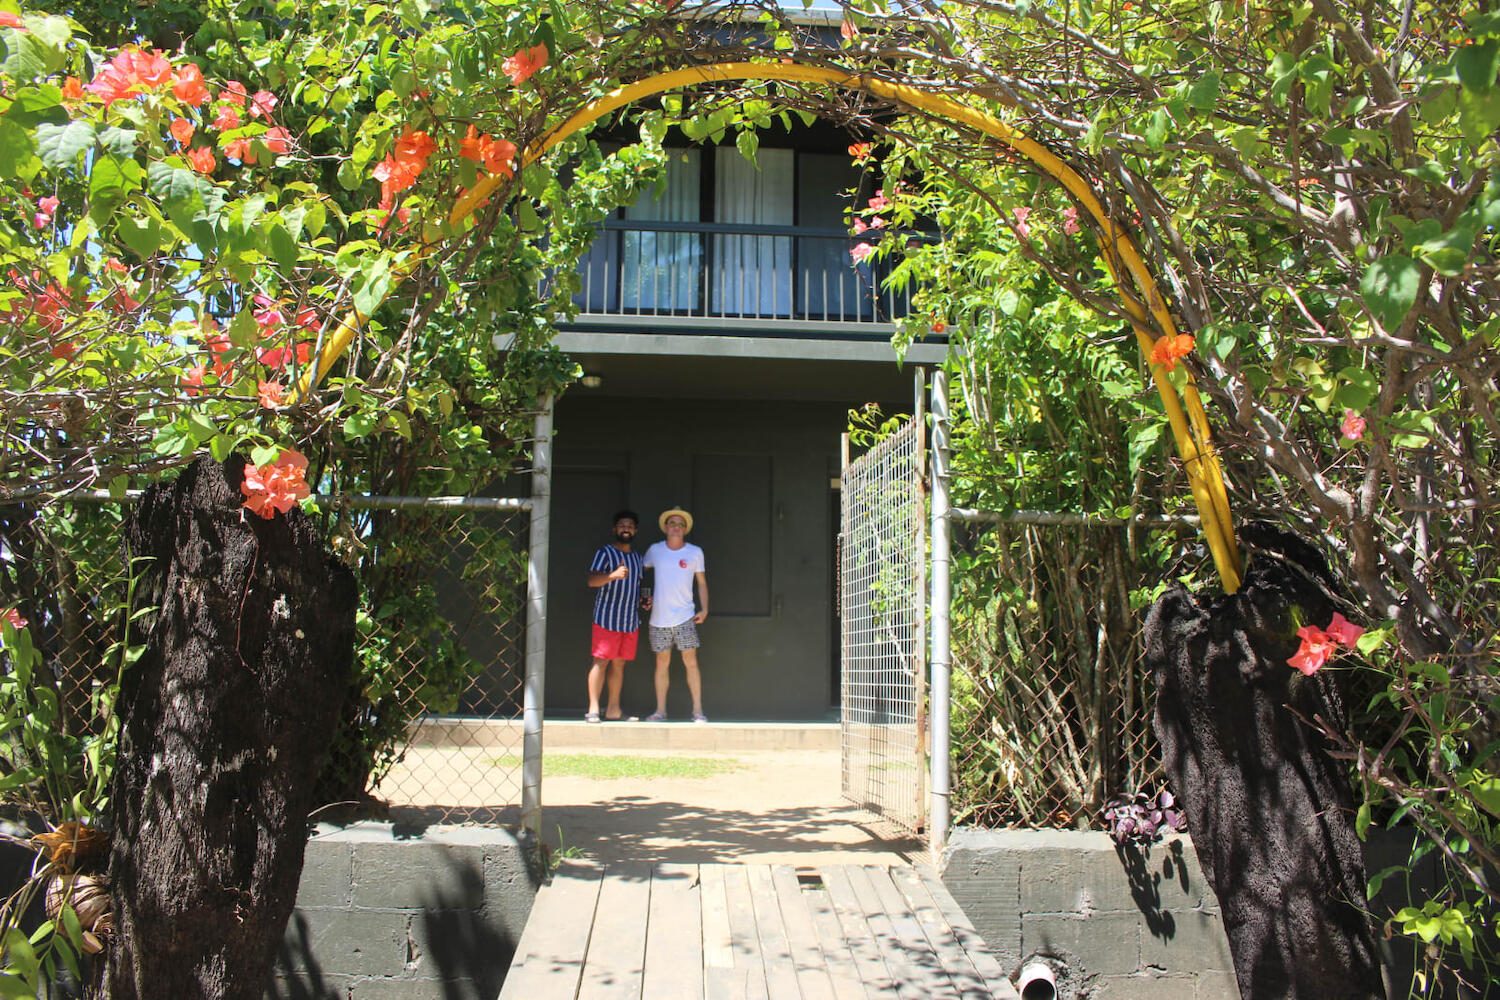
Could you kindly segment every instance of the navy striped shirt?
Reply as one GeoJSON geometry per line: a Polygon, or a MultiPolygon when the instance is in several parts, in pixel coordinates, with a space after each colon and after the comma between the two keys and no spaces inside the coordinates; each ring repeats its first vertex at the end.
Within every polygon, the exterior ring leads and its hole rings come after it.
{"type": "Polygon", "coordinates": [[[592,622],[605,629],[618,632],[637,632],[640,623],[639,602],[642,577],[642,563],[640,554],[634,551],[622,552],[611,545],[604,545],[596,551],[590,566],[590,573],[609,573],[623,563],[629,567],[629,574],[625,579],[611,581],[597,588],[592,622]]]}

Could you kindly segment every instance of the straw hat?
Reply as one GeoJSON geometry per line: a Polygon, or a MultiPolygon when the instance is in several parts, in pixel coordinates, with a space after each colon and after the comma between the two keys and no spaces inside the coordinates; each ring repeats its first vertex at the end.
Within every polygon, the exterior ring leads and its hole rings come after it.
{"type": "Polygon", "coordinates": [[[658,523],[659,527],[662,532],[666,532],[666,522],[669,517],[675,515],[682,517],[685,521],[686,525],[684,533],[685,535],[691,532],[693,527],[693,516],[687,511],[680,508],[672,508],[661,513],[658,519],[658,523]]]}

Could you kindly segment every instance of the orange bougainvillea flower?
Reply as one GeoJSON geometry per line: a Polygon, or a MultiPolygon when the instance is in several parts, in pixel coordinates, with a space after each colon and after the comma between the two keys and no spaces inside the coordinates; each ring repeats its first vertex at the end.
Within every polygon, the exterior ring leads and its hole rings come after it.
{"type": "Polygon", "coordinates": [[[62,89],[62,97],[64,101],[74,102],[84,100],[85,94],[80,79],[76,77],[68,76],[62,89]]]}
{"type": "Polygon", "coordinates": [[[280,381],[264,380],[257,380],[257,388],[260,405],[265,408],[275,410],[285,405],[285,387],[280,381]]]}
{"type": "Polygon", "coordinates": [[[278,102],[277,98],[268,91],[262,90],[256,92],[249,100],[249,112],[252,118],[264,117],[270,120],[271,114],[278,102]]]}
{"type": "Polygon", "coordinates": [[[126,49],[120,53],[98,73],[87,89],[104,98],[106,104],[122,99],[138,96],[163,85],[173,79],[171,63],[158,49],[148,53],[140,50],[126,49]]]}
{"type": "Polygon", "coordinates": [[[847,40],[854,39],[859,33],[858,28],[846,19],[840,22],[840,32],[842,37],[847,40]]]}
{"type": "Polygon", "coordinates": [[[208,174],[212,173],[217,164],[212,150],[206,147],[196,147],[187,151],[186,157],[194,170],[202,174],[208,174]]]}
{"type": "Polygon", "coordinates": [[[1172,336],[1163,336],[1156,341],[1151,352],[1151,363],[1161,364],[1165,370],[1172,371],[1176,367],[1177,359],[1191,353],[1195,346],[1194,338],[1186,334],[1179,334],[1172,336]]]}
{"type": "Polygon", "coordinates": [[[549,55],[547,47],[542,43],[528,48],[521,49],[503,61],[502,69],[511,79],[514,85],[521,84],[546,65],[549,55]]]}
{"type": "Polygon", "coordinates": [[[239,127],[241,123],[241,117],[238,111],[232,106],[227,104],[219,107],[212,122],[212,126],[219,131],[225,131],[239,127]]]}
{"type": "Polygon", "coordinates": [[[258,360],[268,367],[279,370],[287,366],[294,357],[299,365],[306,365],[310,358],[311,344],[307,342],[295,344],[295,348],[285,347],[279,347],[261,351],[258,355],[258,360]]]}
{"type": "Polygon", "coordinates": [[[304,479],[308,460],[298,452],[288,449],[282,451],[276,461],[259,467],[247,466],[240,490],[247,498],[244,506],[260,516],[269,519],[278,512],[286,513],[311,493],[304,479]]]}
{"type": "Polygon", "coordinates": [[[243,107],[248,99],[248,92],[244,84],[236,80],[229,80],[219,95],[221,100],[237,107],[243,107]]]}
{"type": "Polygon", "coordinates": [[[409,130],[398,138],[392,155],[396,161],[412,168],[418,173],[426,169],[428,160],[436,148],[436,144],[427,132],[418,130],[409,130]]]}
{"type": "Polygon", "coordinates": [[[1298,630],[1297,635],[1303,641],[1295,654],[1287,662],[1305,675],[1310,676],[1323,666],[1326,662],[1337,650],[1338,642],[1325,631],[1314,626],[1304,626],[1298,630]]]}
{"type": "Polygon", "coordinates": [[[268,129],[262,138],[262,141],[270,152],[274,154],[286,153],[289,149],[290,135],[285,128],[278,126],[268,129]]]}
{"type": "Polygon", "coordinates": [[[852,159],[858,162],[869,158],[873,147],[871,142],[860,142],[852,144],[848,147],[848,152],[852,159]]]}
{"type": "Polygon", "coordinates": [[[0,11],[0,27],[8,28],[12,28],[25,33],[27,30],[19,16],[12,12],[6,11],[0,11]]]}
{"type": "Polygon", "coordinates": [[[174,118],[169,127],[170,134],[183,146],[188,145],[195,131],[195,124],[187,118],[174,118]]]}
{"type": "Polygon", "coordinates": [[[203,380],[207,373],[207,366],[202,363],[185,370],[179,381],[187,396],[192,397],[198,396],[202,390],[203,380]]]}
{"type": "Polygon", "coordinates": [[[250,146],[249,139],[239,138],[230,141],[224,147],[224,151],[227,158],[236,160],[243,164],[249,162],[250,146]]]}
{"type": "Polygon", "coordinates": [[[175,81],[172,89],[174,96],[192,106],[199,106],[210,100],[210,95],[204,84],[204,77],[199,67],[193,63],[189,63],[176,70],[175,81]]]}
{"type": "Polygon", "coordinates": [[[477,133],[475,126],[470,124],[465,137],[460,143],[460,153],[463,157],[482,164],[489,172],[503,176],[512,176],[512,163],[517,150],[515,144],[503,139],[492,138],[487,135],[477,133]]]}

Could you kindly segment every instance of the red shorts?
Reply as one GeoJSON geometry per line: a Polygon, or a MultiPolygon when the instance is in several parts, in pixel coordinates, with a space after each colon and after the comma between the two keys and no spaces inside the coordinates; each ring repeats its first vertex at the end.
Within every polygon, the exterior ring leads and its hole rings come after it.
{"type": "Polygon", "coordinates": [[[638,631],[624,632],[608,630],[594,623],[592,627],[591,654],[594,659],[616,660],[620,659],[629,660],[636,658],[638,631]]]}

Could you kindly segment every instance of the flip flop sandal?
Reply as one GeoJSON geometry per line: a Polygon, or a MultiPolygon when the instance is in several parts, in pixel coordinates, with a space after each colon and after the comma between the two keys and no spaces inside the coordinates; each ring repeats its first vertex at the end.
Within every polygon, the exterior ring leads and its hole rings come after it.
{"type": "Polygon", "coordinates": [[[646,722],[662,722],[667,721],[667,717],[662,713],[658,712],[654,712],[645,719],[646,722]]]}
{"type": "Polygon", "coordinates": [[[601,724],[601,719],[597,713],[587,713],[585,716],[585,722],[589,724],[601,724]]]}

